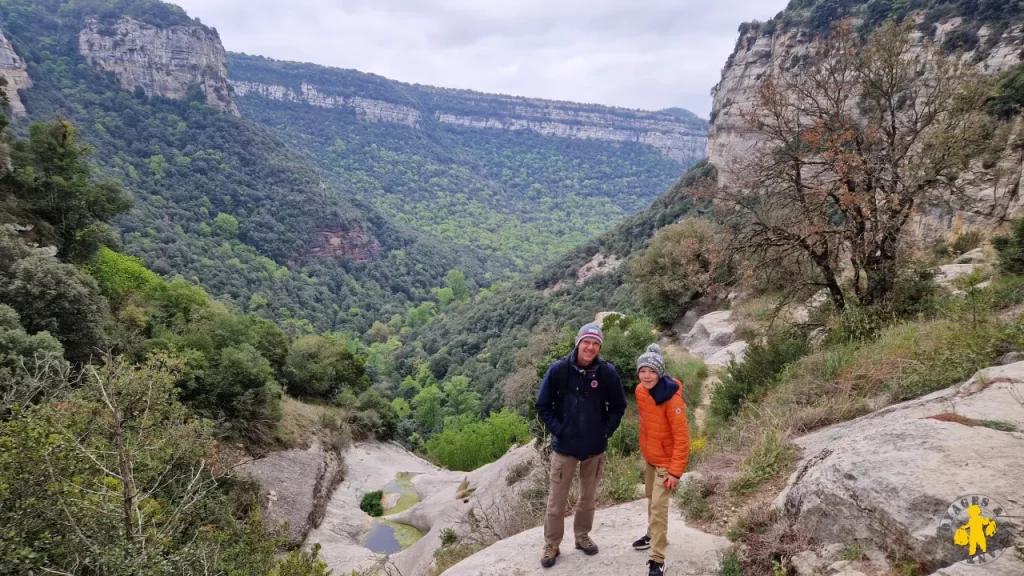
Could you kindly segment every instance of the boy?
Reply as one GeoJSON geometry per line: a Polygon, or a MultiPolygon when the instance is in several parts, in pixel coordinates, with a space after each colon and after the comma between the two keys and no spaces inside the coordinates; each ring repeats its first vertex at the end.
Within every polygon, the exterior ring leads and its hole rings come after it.
{"type": "Polygon", "coordinates": [[[689,448],[689,439],[686,409],[682,396],[682,383],[664,374],[664,361],[658,344],[651,344],[637,362],[638,375],[640,382],[635,391],[640,418],[640,448],[646,462],[645,475],[645,494],[649,501],[649,525],[647,534],[632,544],[636,550],[650,549],[649,576],[662,576],[665,572],[665,555],[667,547],[668,512],[672,492],[676,489],[686,468],[689,448]]]}

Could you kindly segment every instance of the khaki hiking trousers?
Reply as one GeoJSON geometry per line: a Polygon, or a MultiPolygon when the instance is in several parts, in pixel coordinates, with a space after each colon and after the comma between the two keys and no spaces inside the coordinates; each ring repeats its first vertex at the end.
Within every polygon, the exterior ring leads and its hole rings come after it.
{"type": "Polygon", "coordinates": [[[672,492],[663,485],[669,475],[667,468],[655,467],[645,462],[645,497],[649,500],[648,511],[648,528],[647,535],[651,540],[650,558],[659,563],[664,563],[667,549],[668,515],[672,492]]]}
{"type": "Polygon", "coordinates": [[[595,510],[598,485],[604,474],[606,455],[602,454],[580,461],[572,457],[552,452],[550,470],[550,487],[547,505],[544,529],[545,543],[556,547],[560,544],[564,534],[564,520],[567,502],[577,465],[580,471],[580,496],[574,519],[573,531],[576,539],[588,536],[592,529],[595,510]]]}

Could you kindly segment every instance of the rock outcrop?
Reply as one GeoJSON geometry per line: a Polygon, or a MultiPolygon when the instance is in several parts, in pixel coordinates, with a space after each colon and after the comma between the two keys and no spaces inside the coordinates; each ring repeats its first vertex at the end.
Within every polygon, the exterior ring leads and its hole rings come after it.
{"type": "Polygon", "coordinates": [[[508,130],[528,130],[549,136],[623,143],[631,142],[650,145],[657,149],[665,156],[681,162],[701,158],[707,145],[706,136],[688,127],[666,114],[636,112],[628,115],[604,114],[573,106],[559,107],[553,103],[531,100],[534,106],[515,106],[500,117],[490,116],[482,112],[478,115],[459,114],[442,112],[437,114],[437,119],[442,123],[474,128],[486,128],[508,130]]]}
{"type": "MultiPolygon", "coordinates": [[[[731,184],[730,168],[735,166],[757,146],[758,139],[741,115],[755,103],[757,90],[770,73],[794,67],[817,49],[817,42],[808,31],[799,29],[765,34],[759,26],[752,26],[738,40],[735,50],[724,67],[721,79],[715,89],[708,140],[708,160],[717,167],[720,183],[731,184]]],[[[963,228],[988,226],[1004,218],[1024,215],[1024,203],[1019,192],[1024,166],[1024,151],[1012,145],[1007,147],[994,163],[977,163],[973,170],[963,176],[963,185],[972,202],[958,210],[950,210],[933,207],[923,208],[911,226],[921,236],[927,238],[944,237],[963,228]]],[[[1000,38],[989,41],[989,36],[996,32],[987,26],[979,32],[980,42],[978,50],[988,50],[985,54],[968,53],[965,58],[982,57],[979,68],[984,73],[1002,72],[1019,63],[1024,43],[1024,34],[1020,26],[1007,29],[1000,38]]],[[[958,19],[952,19],[937,27],[935,40],[940,43],[944,36],[961,24],[958,19]]],[[[922,41],[923,35],[917,34],[918,41],[922,41]]]]}
{"type": "Polygon", "coordinates": [[[961,498],[989,498],[987,513],[996,519],[997,529],[988,540],[985,574],[1024,574],[1024,563],[1016,558],[1012,546],[1024,523],[1024,492],[1020,483],[1024,472],[1024,362],[983,370],[965,384],[956,386],[803,436],[795,441],[804,451],[803,460],[776,501],[798,529],[824,544],[858,542],[897,557],[912,558],[940,574],[965,574],[977,566],[956,565],[966,560],[966,548],[954,545],[954,533],[964,518],[951,521],[946,516],[954,503],[958,506],[956,514],[962,513],[961,498]]]}
{"type": "Polygon", "coordinates": [[[420,111],[412,107],[369,98],[336,96],[325,94],[309,83],[303,82],[298,92],[284,86],[245,81],[232,81],[231,85],[238,96],[257,95],[267,99],[285,102],[303,103],[318,107],[330,109],[349,108],[355,111],[357,118],[365,121],[401,124],[413,128],[418,128],[423,120],[420,111]]]}
{"type": "Polygon", "coordinates": [[[94,68],[114,73],[123,89],[131,91],[140,88],[149,96],[160,96],[172,99],[186,99],[191,85],[198,86],[205,96],[206,102],[219,110],[238,115],[232,96],[232,90],[227,78],[226,54],[217,33],[200,25],[157,27],[125,16],[110,25],[94,17],[87,20],[79,35],[79,52],[94,68]]]}
{"type": "Polygon", "coordinates": [[[376,259],[382,249],[378,239],[361,228],[353,228],[349,230],[318,230],[318,244],[310,250],[312,256],[319,258],[328,258],[347,259],[359,262],[366,262],[376,259]]]}
{"type": "Polygon", "coordinates": [[[7,84],[5,91],[9,99],[11,112],[16,115],[24,115],[26,110],[19,94],[19,90],[30,88],[32,83],[23,60],[18,56],[10,42],[0,30],[0,76],[6,80],[7,84]]]}
{"type": "MultiPolygon", "coordinates": [[[[535,528],[501,541],[470,557],[444,572],[442,576],[501,576],[543,573],[554,575],[622,576],[628,574],[637,574],[646,569],[647,554],[632,549],[631,541],[647,531],[647,501],[639,500],[598,511],[591,536],[600,547],[599,555],[592,557],[585,556],[581,551],[573,549],[571,531],[572,519],[566,518],[567,536],[561,547],[562,553],[555,566],[549,569],[541,569],[539,562],[543,540],[543,527],[535,528]]],[[[729,545],[728,540],[689,528],[679,516],[673,513],[669,523],[666,570],[669,574],[684,576],[706,576],[718,573],[719,556],[729,545]]]]}
{"type": "Polygon", "coordinates": [[[323,519],[327,503],[335,487],[342,480],[344,473],[341,455],[319,441],[313,441],[309,448],[275,452],[242,466],[242,471],[249,473],[259,480],[267,501],[267,511],[272,521],[288,523],[288,543],[293,546],[301,544],[310,530],[319,526],[323,519]]]}
{"type": "Polygon", "coordinates": [[[747,343],[736,339],[737,324],[732,320],[732,311],[717,311],[705,315],[699,318],[684,338],[681,343],[690,353],[703,359],[710,367],[726,367],[732,361],[742,362],[747,348],[747,343]]]}

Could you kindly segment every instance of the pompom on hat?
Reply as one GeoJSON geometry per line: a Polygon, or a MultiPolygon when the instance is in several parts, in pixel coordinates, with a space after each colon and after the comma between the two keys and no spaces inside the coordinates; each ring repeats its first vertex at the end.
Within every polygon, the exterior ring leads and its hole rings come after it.
{"type": "Polygon", "coordinates": [[[665,362],[661,352],[661,347],[657,344],[652,344],[648,346],[647,351],[638,358],[637,363],[637,373],[642,367],[647,367],[655,371],[660,379],[664,376],[665,368],[665,362]]]}

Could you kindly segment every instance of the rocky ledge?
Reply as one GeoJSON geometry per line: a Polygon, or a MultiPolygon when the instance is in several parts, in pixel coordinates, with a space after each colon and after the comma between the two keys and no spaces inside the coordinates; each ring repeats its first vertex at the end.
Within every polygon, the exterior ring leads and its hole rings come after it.
{"type": "Polygon", "coordinates": [[[196,85],[202,91],[208,104],[222,111],[238,115],[227,78],[226,53],[216,32],[201,26],[175,26],[160,28],[124,16],[111,25],[91,17],[79,34],[79,52],[94,68],[114,73],[123,89],[131,91],[140,88],[149,96],[159,96],[181,100],[187,98],[190,85],[196,85]]]}

